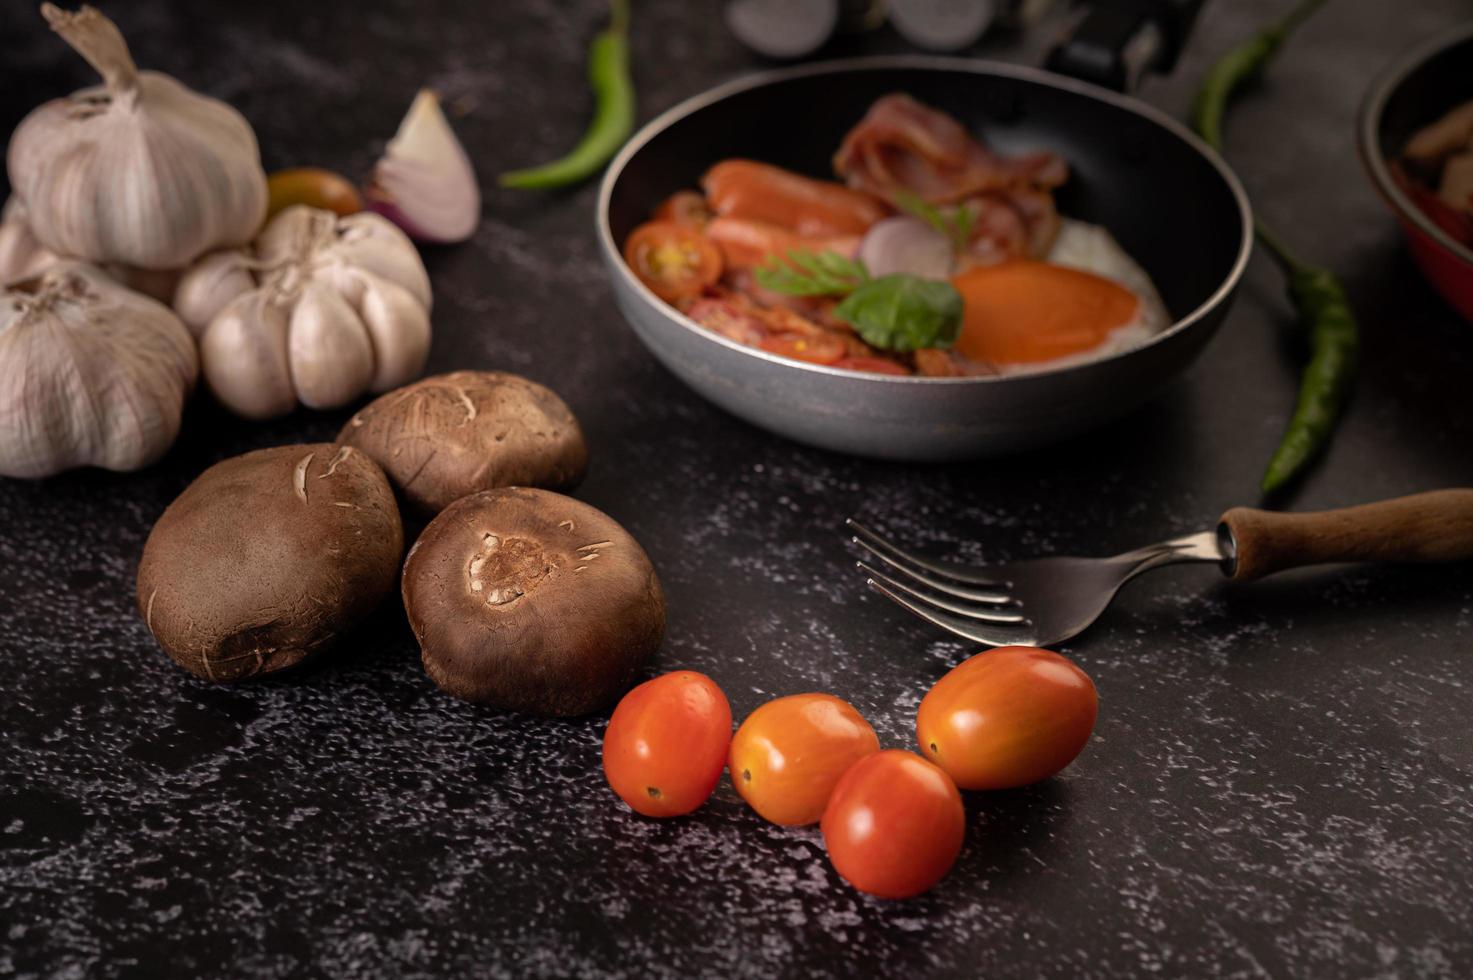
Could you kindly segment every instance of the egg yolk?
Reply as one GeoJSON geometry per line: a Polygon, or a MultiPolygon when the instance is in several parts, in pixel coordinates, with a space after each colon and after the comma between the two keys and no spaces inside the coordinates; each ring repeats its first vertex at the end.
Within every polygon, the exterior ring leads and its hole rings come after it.
{"type": "Polygon", "coordinates": [[[955,349],[969,359],[994,364],[1037,363],[1086,352],[1099,346],[1113,330],[1131,323],[1138,315],[1141,303],[1134,293],[1113,281],[1088,272],[1037,261],[1020,260],[970,269],[951,280],[964,301],[964,321],[955,349]]]}

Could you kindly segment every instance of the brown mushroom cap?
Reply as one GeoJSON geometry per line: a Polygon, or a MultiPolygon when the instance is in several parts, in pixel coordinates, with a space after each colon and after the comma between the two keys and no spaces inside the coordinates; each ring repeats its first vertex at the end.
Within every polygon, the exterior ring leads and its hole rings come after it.
{"type": "Polygon", "coordinates": [[[338,436],[340,442],[363,450],[383,468],[408,505],[433,515],[471,492],[509,486],[532,486],[565,491],[578,485],[587,470],[588,452],[581,428],[565,402],[549,389],[518,375],[492,371],[459,371],[427,378],[379,397],[352,417],[338,436]]]}
{"type": "Polygon", "coordinates": [[[228,459],[204,471],[164,512],[149,535],[138,572],[138,603],[148,626],[165,652],[192,674],[212,681],[234,681],[286,670],[322,649],[363,618],[392,590],[403,546],[403,529],[391,488],[381,470],[361,452],[329,443],[275,447],[228,459]]]}
{"type": "Polygon", "coordinates": [[[641,546],[614,520],[589,505],[555,493],[526,487],[484,491],[458,500],[433,519],[411,549],[403,573],[403,594],[409,622],[420,644],[425,668],[435,683],[455,697],[543,715],[574,716],[597,710],[619,697],[662,642],[665,624],[665,601],[655,571],[641,546]]]}

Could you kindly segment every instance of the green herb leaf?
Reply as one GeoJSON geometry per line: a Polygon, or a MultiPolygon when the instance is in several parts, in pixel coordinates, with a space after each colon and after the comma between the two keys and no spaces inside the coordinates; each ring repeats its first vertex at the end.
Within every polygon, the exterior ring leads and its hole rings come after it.
{"type": "Polygon", "coordinates": [[[807,296],[846,295],[870,281],[868,270],[861,261],[848,258],[836,252],[828,251],[816,254],[808,251],[795,250],[789,252],[786,261],[776,256],[769,256],[766,263],[754,269],[755,280],[763,289],[786,295],[807,296]]]}
{"type": "Polygon", "coordinates": [[[948,214],[911,191],[902,189],[896,193],[895,202],[902,210],[924,222],[948,240],[957,253],[965,252],[969,246],[974,217],[972,210],[964,205],[955,206],[948,214]]]}
{"type": "Polygon", "coordinates": [[[896,274],[870,281],[854,291],[834,309],[834,315],[852,325],[863,340],[875,348],[903,351],[952,346],[960,330],[963,316],[963,299],[949,282],[922,279],[912,276],[896,274]]]}

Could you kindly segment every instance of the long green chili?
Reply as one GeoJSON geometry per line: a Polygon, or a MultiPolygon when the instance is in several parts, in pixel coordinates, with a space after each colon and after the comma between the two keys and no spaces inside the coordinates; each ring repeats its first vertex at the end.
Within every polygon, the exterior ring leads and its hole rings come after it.
{"type": "Polygon", "coordinates": [[[629,0],[611,0],[611,17],[609,27],[594,38],[589,47],[588,78],[596,100],[595,115],[580,142],[564,157],[536,167],[503,173],[498,180],[502,186],[523,189],[547,189],[577,183],[598,171],[627,140],[632,131],[635,118],[634,88],[629,68],[628,32],[629,0]]]}
{"type": "MultiPolygon", "coordinates": [[[[1311,355],[1302,375],[1295,411],[1261,481],[1263,493],[1272,494],[1297,479],[1328,443],[1353,384],[1359,352],[1358,327],[1340,280],[1329,270],[1303,262],[1260,220],[1255,223],[1255,234],[1279,266],[1286,278],[1290,300],[1308,337],[1311,355]]],[[[1281,19],[1233,48],[1212,67],[1199,89],[1193,113],[1194,127],[1212,147],[1222,150],[1222,122],[1227,105],[1242,86],[1262,72],[1294,30],[1318,8],[1325,0],[1301,0],[1281,19]]]]}

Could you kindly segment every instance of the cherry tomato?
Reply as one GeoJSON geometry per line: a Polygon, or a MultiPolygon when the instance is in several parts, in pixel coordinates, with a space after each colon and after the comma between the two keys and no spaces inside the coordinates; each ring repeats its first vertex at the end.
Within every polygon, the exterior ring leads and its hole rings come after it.
{"type": "Polygon", "coordinates": [[[852,706],[835,696],[813,693],[778,698],[759,707],[742,723],[731,743],[729,767],[737,791],[765,820],[784,825],[807,825],[820,820],[832,789],[846,770],[860,759],[879,751],[878,740],[872,728],[852,706]]]}
{"type": "Polygon", "coordinates": [[[639,279],[662,299],[672,303],[695,296],[718,280],[722,271],[721,251],[697,229],[667,221],[653,221],[637,227],[625,241],[625,259],[639,279]]]}
{"type": "Polygon", "coordinates": [[[677,671],[654,678],[632,689],[616,707],[604,736],[602,765],[611,788],[635,811],[653,817],[679,816],[695,810],[708,798],[719,781],[731,739],[732,718],[728,701],[718,686],[707,676],[691,671],[677,671]]]}
{"type": "Polygon", "coordinates": [[[854,764],[836,784],[822,818],[821,829],[829,856],[836,871],[857,889],[884,898],[905,899],[929,890],[949,872],[962,848],[966,818],[959,792],[946,772],[913,753],[901,750],[886,750],[869,756],[854,764]]]}
{"type": "Polygon", "coordinates": [[[860,372],[902,376],[912,374],[909,370],[902,365],[892,361],[877,357],[849,356],[834,362],[832,366],[860,372]]]}
{"type": "Polygon", "coordinates": [[[963,662],[939,680],[922,700],[917,717],[917,732],[922,754],[943,768],[962,789],[999,789],[1027,785],[1052,776],[1070,764],[1087,744],[1097,716],[1097,692],[1091,679],[1071,661],[1055,653],[1037,648],[1013,646],[980,653],[963,662]]]}
{"type": "Polygon", "coordinates": [[[268,203],[267,220],[291,205],[302,204],[331,211],[344,216],[363,211],[363,203],[355,186],[343,176],[321,168],[302,167],[285,169],[272,173],[268,179],[268,203]]]}
{"type": "Polygon", "coordinates": [[[700,228],[711,219],[711,212],[704,195],[694,191],[679,191],[668,198],[657,207],[653,215],[654,220],[671,222],[700,228]]]}
{"type": "Polygon", "coordinates": [[[761,342],[761,348],[787,358],[823,365],[834,364],[844,358],[847,348],[840,338],[821,333],[804,335],[789,333],[778,333],[770,336],[761,342]]]}

